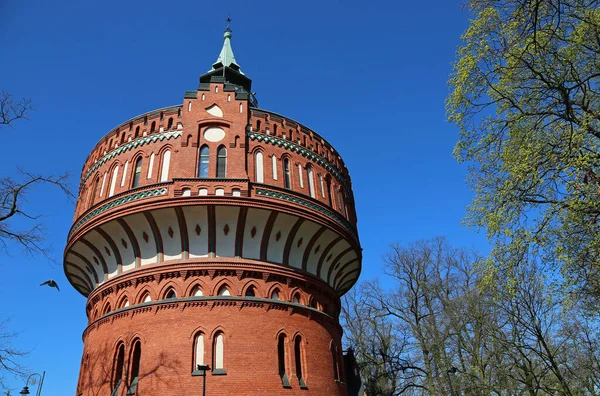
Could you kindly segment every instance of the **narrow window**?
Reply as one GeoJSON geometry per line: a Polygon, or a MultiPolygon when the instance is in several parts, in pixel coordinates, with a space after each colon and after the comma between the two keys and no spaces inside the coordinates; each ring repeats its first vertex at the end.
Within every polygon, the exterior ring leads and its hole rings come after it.
{"type": "Polygon", "coordinates": [[[299,293],[295,293],[293,299],[293,303],[298,304],[300,304],[300,298],[299,293]]]}
{"type": "Polygon", "coordinates": [[[284,168],[284,187],[289,189],[290,187],[291,189],[291,183],[290,172],[289,161],[286,157],[283,162],[284,168]]]}
{"type": "Polygon", "coordinates": [[[218,178],[222,178],[226,177],[227,156],[227,152],[224,146],[222,146],[218,148],[217,155],[217,170],[216,177],[218,178]]]}
{"type": "Polygon", "coordinates": [[[274,153],[272,156],[272,172],[273,180],[277,180],[277,159],[274,153]]]}
{"type": "Polygon", "coordinates": [[[242,113],[243,113],[243,105],[241,102],[239,105],[239,112],[242,113]]]}
{"type": "Polygon", "coordinates": [[[151,125],[151,127],[150,132],[154,132],[156,127],[156,123],[154,120],[151,125]]]}
{"type": "Polygon", "coordinates": [[[165,295],[164,299],[172,299],[176,298],[176,294],[174,289],[169,289],[167,293],[165,295]]]}
{"type": "Polygon", "coordinates": [[[299,180],[300,188],[304,188],[303,178],[303,174],[302,165],[300,164],[298,164],[298,170],[299,180]]]}
{"type": "Polygon", "coordinates": [[[273,127],[273,135],[276,136],[277,134],[277,127],[276,123],[273,127]]]}
{"type": "Polygon", "coordinates": [[[167,129],[170,130],[172,128],[173,124],[173,118],[169,118],[167,126],[167,129]]]}
{"type": "Polygon", "coordinates": [[[280,334],[278,338],[278,365],[279,373],[282,383],[283,387],[290,388],[288,377],[286,371],[286,366],[285,362],[286,358],[285,353],[286,341],[286,337],[284,334],[280,334]]]}
{"type": "Polygon", "coordinates": [[[320,187],[322,198],[325,198],[324,186],[323,179],[322,175],[320,173],[319,176],[320,187]]]}
{"type": "Polygon", "coordinates": [[[190,100],[188,103],[188,112],[190,112],[192,107],[192,103],[190,100]]]}
{"type": "Polygon", "coordinates": [[[150,156],[149,165],[147,176],[147,179],[149,179],[152,177],[154,162],[155,155],[153,151],[150,156]]]}
{"type": "Polygon", "coordinates": [[[121,144],[123,144],[125,140],[125,132],[123,132],[121,136],[120,143],[121,144]]]}
{"type": "Polygon", "coordinates": [[[261,127],[261,121],[259,120],[257,120],[256,126],[256,130],[259,131],[260,131],[261,127]]]}
{"type": "Polygon", "coordinates": [[[326,179],[327,190],[328,196],[328,200],[330,207],[334,208],[333,207],[333,204],[331,188],[331,180],[328,176],[326,179]]]}
{"type": "Polygon", "coordinates": [[[263,155],[261,152],[257,152],[255,158],[256,178],[256,182],[259,183],[264,183],[264,174],[263,159],[263,155]]]}
{"type": "Polygon", "coordinates": [[[315,190],[314,182],[314,178],[312,166],[308,166],[307,169],[308,176],[309,192],[311,197],[314,198],[316,197],[315,190]]]}
{"type": "Polygon", "coordinates": [[[217,296],[229,296],[231,295],[229,290],[226,285],[223,285],[219,290],[217,294],[219,295],[217,296]]]}
{"type": "Polygon", "coordinates": [[[291,128],[289,131],[289,140],[292,141],[293,139],[293,131],[291,128]]]}
{"type": "Polygon", "coordinates": [[[130,382],[129,389],[127,393],[129,395],[133,395],[136,393],[137,389],[140,368],[141,352],[141,343],[139,340],[134,343],[133,350],[131,361],[130,382]]]}
{"type": "Polygon", "coordinates": [[[105,172],[103,176],[102,184],[101,187],[100,192],[100,196],[101,198],[104,194],[105,184],[106,184],[107,172],[105,172]]]}
{"type": "Polygon", "coordinates": [[[98,193],[98,191],[100,179],[101,178],[97,177],[94,183],[93,193],[92,194],[90,206],[93,206],[95,201],[95,199],[98,193]]]}
{"type": "Polygon", "coordinates": [[[132,184],[132,188],[135,188],[139,186],[139,182],[142,166],[142,157],[139,157],[136,161],[134,170],[134,174],[132,184]]]}
{"type": "Polygon", "coordinates": [[[201,178],[208,178],[209,172],[209,150],[208,146],[204,145],[200,150],[198,169],[198,177],[201,178]]]}
{"type": "Polygon", "coordinates": [[[224,365],[224,340],[223,333],[219,332],[214,338],[213,353],[213,374],[225,374],[224,365]]]}
{"type": "Polygon", "coordinates": [[[128,170],[129,161],[126,161],[124,165],[122,178],[120,186],[123,187],[125,186],[126,177],[128,170]]]}
{"type": "Polygon", "coordinates": [[[117,182],[119,167],[118,165],[114,168],[113,173],[111,179],[109,194],[109,198],[110,197],[114,195],[117,182]]]}
{"type": "Polygon", "coordinates": [[[280,299],[279,296],[279,291],[280,290],[276,289],[272,292],[271,299],[275,300],[279,300],[280,299]]]}
{"type": "Polygon", "coordinates": [[[339,381],[338,361],[336,349],[337,349],[332,343],[331,350],[332,355],[333,369],[334,379],[335,381],[339,381]]]}
{"type": "Polygon", "coordinates": [[[197,370],[197,366],[200,365],[204,365],[204,334],[200,333],[195,337],[194,358],[194,363],[193,370],[197,370]]]}
{"type": "Polygon", "coordinates": [[[255,297],[256,293],[255,291],[255,287],[253,286],[249,286],[245,293],[246,298],[247,297],[255,297]]]}
{"type": "Polygon", "coordinates": [[[227,96],[227,101],[230,102],[231,100],[231,96],[229,93],[227,96]]]}
{"type": "Polygon", "coordinates": [[[192,291],[192,296],[203,296],[203,294],[202,290],[199,286],[195,286],[193,290],[192,291]]]}
{"type": "Polygon", "coordinates": [[[163,155],[162,168],[160,180],[160,182],[164,182],[168,180],[169,169],[170,165],[170,157],[171,155],[170,150],[167,150],[163,155]]]}
{"type": "Polygon", "coordinates": [[[303,378],[302,359],[301,352],[302,354],[302,340],[301,336],[296,336],[294,344],[295,363],[296,367],[296,375],[299,381],[300,388],[307,388],[307,387],[303,378]]]}
{"type": "Polygon", "coordinates": [[[111,396],[118,396],[120,386],[122,382],[124,364],[124,360],[125,350],[124,344],[120,344],[117,348],[113,365],[114,368],[113,373],[113,378],[111,386],[112,390],[111,396]]]}

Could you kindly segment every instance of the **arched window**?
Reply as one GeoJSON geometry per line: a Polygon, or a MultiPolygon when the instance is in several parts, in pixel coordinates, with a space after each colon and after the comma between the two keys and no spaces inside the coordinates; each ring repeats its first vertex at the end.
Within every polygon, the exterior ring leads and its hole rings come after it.
{"type": "Polygon", "coordinates": [[[156,131],[155,130],[156,126],[156,122],[154,120],[151,125],[151,127],[150,132],[156,131]]]}
{"type": "Polygon", "coordinates": [[[105,307],[103,311],[103,315],[105,315],[111,312],[112,310],[112,308],[109,302],[105,307]]]}
{"type": "Polygon", "coordinates": [[[128,297],[124,297],[121,301],[118,306],[118,309],[125,308],[129,306],[129,302],[127,298],[128,297]]]}
{"type": "Polygon", "coordinates": [[[151,302],[152,300],[149,293],[147,291],[146,294],[145,292],[141,298],[140,297],[140,302],[142,303],[151,302]]]}
{"type": "Polygon", "coordinates": [[[169,118],[168,120],[167,129],[170,130],[172,128],[173,124],[173,118],[169,118]]]}
{"type": "Polygon", "coordinates": [[[110,395],[118,395],[119,389],[122,382],[123,374],[124,362],[125,352],[125,348],[124,344],[120,343],[117,348],[114,359],[113,366],[113,376],[111,384],[112,394],[110,395]]]}
{"type": "Polygon", "coordinates": [[[253,286],[249,286],[245,293],[246,298],[247,297],[255,297],[256,295],[255,287],[253,286]]]}
{"type": "Polygon", "coordinates": [[[318,308],[318,305],[316,299],[313,297],[310,298],[309,306],[316,309],[318,308]]]}
{"type": "Polygon", "coordinates": [[[204,145],[200,150],[198,169],[198,177],[201,178],[208,178],[209,172],[209,153],[210,151],[208,146],[204,145]]]}
{"type": "Polygon", "coordinates": [[[328,197],[329,206],[333,208],[332,192],[331,189],[332,188],[331,183],[331,179],[328,177],[326,177],[326,181],[328,197]]]}
{"type": "Polygon", "coordinates": [[[273,180],[277,180],[278,179],[277,174],[277,159],[275,154],[273,154],[272,157],[272,174],[273,180]]]}
{"type": "Polygon", "coordinates": [[[204,366],[204,334],[202,333],[198,333],[195,338],[194,345],[194,361],[193,370],[196,371],[199,364],[200,365],[204,366]]]}
{"type": "Polygon", "coordinates": [[[304,188],[303,177],[303,172],[302,165],[298,163],[297,165],[298,169],[298,178],[300,186],[300,188],[304,188]]]}
{"type": "Polygon", "coordinates": [[[215,335],[213,345],[213,372],[212,370],[213,375],[224,374],[226,373],[224,367],[224,337],[222,332],[220,332],[215,335]]]}
{"type": "Polygon", "coordinates": [[[169,169],[170,163],[170,157],[171,155],[170,150],[166,150],[163,155],[162,168],[161,173],[160,182],[164,182],[168,180],[169,169]]]}
{"type": "Polygon", "coordinates": [[[229,290],[227,286],[226,285],[222,285],[224,286],[221,286],[217,294],[219,295],[217,296],[229,296],[231,295],[229,290]]]}
{"type": "Polygon", "coordinates": [[[94,187],[92,193],[91,201],[90,206],[93,206],[98,193],[98,191],[100,179],[101,178],[97,177],[94,183],[94,187]]]}
{"type": "Polygon", "coordinates": [[[322,175],[320,173],[319,176],[320,187],[322,198],[325,198],[324,186],[323,179],[322,175]]]}
{"type": "Polygon", "coordinates": [[[226,177],[227,157],[227,152],[224,146],[220,146],[217,151],[217,168],[216,177],[221,178],[222,178],[226,177]]]}
{"type": "Polygon", "coordinates": [[[314,198],[316,197],[315,190],[314,182],[314,178],[312,166],[309,165],[307,168],[308,177],[309,191],[311,197],[314,198]]]}
{"type": "Polygon", "coordinates": [[[172,299],[176,298],[176,294],[174,289],[170,288],[165,294],[164,300],[165,299],[172,299]]]}
{"type": "Polygon", "coordinates": [[[140,156],[136,161],[135,163],[133,180],[132,181],[132,188],[135,188],[139,186],[139,183],[142,166],[142,157],[140,156]]]}
{"type": "Polygon", "coordinates": [[[130,372],[129,388],[127,394],[132,395],[136,393],[139,379],[140,366],[141,358],[141,342],[138,340],[134,343],[130,366],[131,367],[130,372]]]}
{"type": "Polygon", "coordinates": [[[195,286],[192,290],[191,296],[203,296],[203,294],[202,290],[199,286],[195,286]]]}
{"type": "Polygon", "coordinates": [[[190,112],[192,107],[192,103],[190,100],[188,103],[188,112],[190,112]]]}
{"type": "Polygon", "coordinates": [[[280,334],[278,338],[278,363],[279,375],[281,379],[283,387],[290,388],[290,386],[286,370],[286,355],[285,351],[286,347],[286,338],[285,334],[280,334]]]}
{"type": "Polygon", "coordinates": [[[182,196],[186,197],[187,196],[191,196],[191,189],[189,188],[183,188],[182,191],[182,196]]]}
{"type": "Polygon", "coordinates": [[[264,183],[264,172],[263,159],[263,155],[260,151],[256,153],[255,158],[256,178],[256,182],[259,183],[264,183]]]}
{"type": "Polygon", "coordinates": [[[275,288],[277,289],[274,289],[271,295],[271,299],[275,300],[279,300],[280,299],[279,296],[279,289],[275,288]]]}
{"type": "Polygon", "coordinates": [[[284,171],[284,187],[289,189],[290,187],[291,189],[291,183],[290,172],[289,161],[286,157],[283,161],[284,171]]]}
{"type": "Polygon", "coordinates": [[[109,194],[109,198],[110,197],[114,195],[117,182],[119,168],[118,164],[114,169],[111,178],[109,194]]]}
{"type": "Polygon", "coordinates": [[[296,304],[300,304],[300,297],[299,293],[295,293],[293,297],[293,298],[292,302],[296,304]]]}
{"type": "Polygon", "coordinates": [[[124,165],[123,172],[120,185],[122,187],[126,186],[125,185],[126,178],[128,171],[129,161],[127,160],[124,165]]]}
{"type": "Polygon", "coordinates": [[[302,357],[302,338],[298,334],[294,341],[294,353],[295,357],[296,375],[299,381],[300,388],[307,388],[307,387],[303,378],[302,357]]]}
{"type": "Polygon", "coordinates": [[[148,168],[147,179],[150,179],[152,176],[153,169],[154,163],[155,154],[153,151],[150,156],[149,164],[148,168]]]}

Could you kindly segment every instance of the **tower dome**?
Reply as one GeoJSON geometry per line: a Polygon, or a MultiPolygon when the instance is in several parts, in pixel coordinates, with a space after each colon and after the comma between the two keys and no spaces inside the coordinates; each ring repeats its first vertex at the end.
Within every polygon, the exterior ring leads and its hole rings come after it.
{"type": "Polygon", "coordinates": [[[64,270],[72,286],[87,298],[88,325],[83,334],[84,349],[76,395],[202,395],[202,380],[206,380],[206,395],[272,395],[285,394],[346,395],[339,320],[340,298],[356,282],[362,265],[350,177],[341,157],[329,143],[316,132],[289,118],[258,107],[251,93],[251,80],[242,72],[233,55],[229,26],[220,55],[210,71],[202,75],[197,89],[185,93],[181,104],[157,109],[129,119],[105,135],[92,150],[83,168],[75,214],[64,255],[64,270]]]}

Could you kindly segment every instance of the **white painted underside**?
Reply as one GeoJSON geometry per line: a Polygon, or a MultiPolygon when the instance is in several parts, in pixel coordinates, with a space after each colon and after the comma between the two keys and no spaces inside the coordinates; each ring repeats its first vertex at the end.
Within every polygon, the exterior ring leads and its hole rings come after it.
{"type": "MultiPolygon", "coordinates": [[[[162,243],[162,262],[185,259],[186,252],[183,248],[185,233],[183,239],[180,227],[184,222],[187,233],[187,256],[191,259],[206,259],[210,257],[209,246],[209,220],[208,207],[204,205],[181,206],[182,221],[178,220],[177,211],[173,208],[154,209],[148,217],[140,213],[121,218],[126,227],[113,220],[101,225],[99,229],[112,239],[113,247],[99,231],[93,230],[83,236],[93,247],[88,246],[79,240],[65,256],[66,271],[97,286],[93,276],[87,268],[91,266],[101,284],[106,276],[101,263],[103,259],[108,270],[108,279],[118,276],[120,266],[124,273],[136,268],[159,263],[156,239],[151,226],[152,218],[157,225],[159,239],[162,243]],[[141,259],[136,263],[134,243],[138,246],[141,259]],[[118,250],[122,263],[117,263],[114,247],[118,250]],[[125,230],[127,226],[132,230],[133,241],[125,230]],[[84,258],[91,264],[86,266],[84,258]],[[70,251],[80,254],[83,259],[70,251]]],[[[266,261],[272,263],[288,263],[292,268],[303,269],[303,260],[306,255],[306,271],[321,278],[333,287],[340,287],[358,277],[358,271],[345,277],[350,271],[361,268],[357,251],[351,250],[349,242],[342,238],[337,241],[339,234],[329,229],[322,230],[322,225],[306,220],[299,226],[290,244],[287,260],[284,256],[287,241],[291,238],[290,234],[298,221],[298,217],[278,212],[267,239],[265,234],[272,211],[248,207],[241,236],[241,258],[261,260],[261,246],[265,238],[266,261]],[[318,263],[322,261],[321,272],[317,273],[318,263]],[[311,240],[317,236],[311,246],[311,240]]],[[[238,222],[242,219],[239,206],[218,205],[214,207],[215,226],[214,230],[215,256],[235,258],[238,222]]],[[[90,289],[78,279],[71,278],[85,290],[90,289]]]]}

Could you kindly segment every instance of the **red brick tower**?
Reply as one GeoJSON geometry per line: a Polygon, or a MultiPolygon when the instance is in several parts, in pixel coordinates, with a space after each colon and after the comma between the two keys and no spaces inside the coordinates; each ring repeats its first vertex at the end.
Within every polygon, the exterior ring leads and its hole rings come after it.
{"type": "Polygon", "coordinates": [[[203,372],[196,367],[206,364],[206,395],[347,395],[341,356],[340,298],[357,280],[362,264],[350,178],[340,155],[320,135],[296,121],[258,107],[251,91],[251,81],[238,66],[230,46],[231,30],[225,30],[223,49],[211,70],[200,77],[199,89],[185,93],[182,104],[144,113],[121,124],[100,140],[84,164],[74,221],[64,255],[64,270],[72,285],[87,298],[86,310],[90,322],[83,335],[84,349],[76,395],[158,395],[202,395],[203,372]]]}

